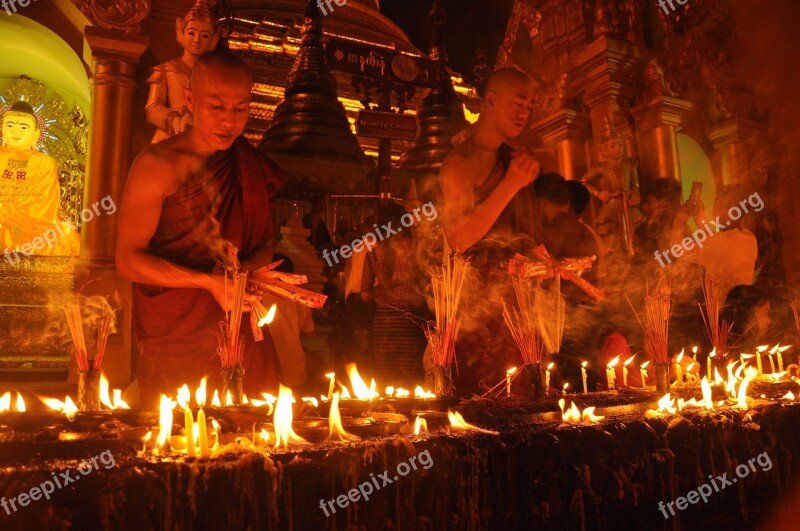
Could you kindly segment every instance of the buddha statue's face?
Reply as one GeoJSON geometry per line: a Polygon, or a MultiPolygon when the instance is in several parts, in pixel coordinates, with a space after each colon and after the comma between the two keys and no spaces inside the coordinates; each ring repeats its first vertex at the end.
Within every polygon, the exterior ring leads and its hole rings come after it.
{"type": "Polygon", "coordinates": [[[38,139],[40,133],[36,119],[27,113],[8,112],[3,116],[2,123],[2,129],[3,147],[7,147],[16,150],[22,150],[35,149],[38,139]]]}
{"type": "Polygon", "coordinates": [[[187,22],[179,39],[180,43],[185,50],[192,55],[199,56],[214,49],[217,43],[214,24],[210,19],[200,18],[196,18],[187,22]]]}

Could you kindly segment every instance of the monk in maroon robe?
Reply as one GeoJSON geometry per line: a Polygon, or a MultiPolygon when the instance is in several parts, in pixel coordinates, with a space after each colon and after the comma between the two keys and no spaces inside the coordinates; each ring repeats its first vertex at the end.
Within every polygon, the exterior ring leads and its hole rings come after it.
{"type": "Polygon", "coordinates": [[[444,198],[443,228],[450,248],[469,257],[474,271],[461,295],[462,324],[456,349],[458,363],[458,376],[455,380],[456,393],[463,396],[480,392],[503,378],[506,369],[520,365],[522,360],[502,317],[502,299],[514,301],[507,273],[507,262],[515,253],[528,254],[533,246],[534,220],[534,196],[531,184],[539,172],[540,164],[526,152],[513,150],[507,143],[520,135],[526,124],[534,94],[532,82],[524,73],[511,69],[503,69],[492,73],[487,82],[482,112],[470,136],[449,153],[442,166],[440,177],[444,198]]]}
{"type": "MultiPolygon", "coordinates": [[[[120,211],[116,263],[120,275],[134,281],[134,331],[138,349],[137,370],[143,406],[155,406],[161,393],[173,395],[184,382],[195,388],[202,376],[209,376],[209,389],[222,389],[220,360],[216,352],[218,324],[226,318],[223,308],[230,308],[231,282],[226,287],[221,265],[228,264],[227,248],[236,248],[243,269],[255,269],[271,262],[274,232],[268,200],[282,180],[279,168],[250,146],[241,135],[248,117],[252,77],[246,65],[232,54],[223,51],[202,55],[194,69],[186,100],[195,117],[194,128],[147,148],[136,160],[130,172],[120,211]]],[[[268,333],[262,342],[254,342],[248,319],[244,317],[241,332],[245,339],[244,362],[244,391],[252,396],[276,388],[275,351],[268,333]]],[[[246,296],[247,309],[258,293],[246,296]]]]}

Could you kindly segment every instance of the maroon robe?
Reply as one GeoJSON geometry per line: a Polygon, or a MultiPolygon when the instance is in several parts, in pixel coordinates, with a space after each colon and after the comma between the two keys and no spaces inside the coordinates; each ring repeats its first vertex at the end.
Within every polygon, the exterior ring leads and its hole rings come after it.
{"type": "MultiPolygon", "coordinates": [[[[211,272],[222,259],[224,251],[223,240],[229,242],[239,250],[240,261],[258,248],[270,242],[274,236],[269,203],[270,194],[283,182],[279,168],[249,145],[243,137],[239,137],[231,148],[212,157],[203,173],[188,181],[174,194],[165,199],[158,226],[150,242],[149,252],[169,261],[198,271],[211,272]]],[[[203,289],[169,288],[135,284],[133,292],[134,330],[138,349],[137,370],[143,406],[156,407],[161,392],[172,396],[184,382],[194,389],[204,375],[209,377],[209,392],[222,388],[220,360],[216,352],[219,324],[224,318],[224,312],[209,291],[203,289]]],[[[244,362],[244,390],[250,396],[276,388],[275,350],[268,333],[262,342],[254,342],[247,315],[240,330],[245,339],[244,362]]]]}

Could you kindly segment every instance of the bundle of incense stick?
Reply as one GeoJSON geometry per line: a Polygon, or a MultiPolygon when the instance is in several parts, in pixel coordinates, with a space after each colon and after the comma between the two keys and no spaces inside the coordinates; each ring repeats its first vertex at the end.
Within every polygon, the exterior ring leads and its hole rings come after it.
{"type": "Polygon", "coordinates": [[[106,350],[106,346],[108,337],[114,322],[114,314],[107,305],[104,305],[103,310],[103,315],[99,318],[97,332],[97,340],[96,353],[92,363],[94,370],[101,370],[103,358],[106,350]]]}
{"type": "Polygon", "coordinates": [[[796,328],[798,339],[800,342],[800,299],[792,298],[794,299],[790,299],[790,304],[792,311],[796,328]]]}
{"type": "Polygon", "coordinates": [[[544,355],[545,344],[537,330],[537,324],[534,312],[535,301],[529,281],[512,276],[512,282],[516,295],[518,307],[510,306],[503,300],[503,315],[506,323],[519,349],[525,364],[533,364],[540,363],[544,355]]]}
{"type": "MultiPolygon", "coordinates": [[[[226,319],[220,323],[220,330],[218,334],[218,353],[221,359],[222,368],[231,368],[241,364],[243,358],[244,342],[239,333],[244,307],[244,297],[247,284],[247,273],[241,273],[233,272],[232,293],[233,298],[230,308],[226,313],[226,319]]],[[[228,284],[226,273],[226,292],[228,284]]]]}
{"type": "Polygon", "coordinates": [[[644,347],[649,360],[655,364],[669,364],[668,350],[667,345],[670,308],[670,292],[668,287],[663,286],[653,294],[648,294],[645,298],[644,316],[640,317],[636,312],[629,298],[628,301],[638,321],[644,332],[644,347]]]}
{"type": "Polygon", "coordinates": [[[252,287],[270,292],[277,296],[313,309],[318,309],[324,306],[327,296],[316,293],[296,286],[307,283],[307,276],[273,271],[275,267],[279,266],[283,261],[281,260],[252,272],[249,281],[252,287]]]}
{"type": "Polygon", "coordinates": [[[717,281],[711,277],[705,277],[703,284],[703,292],[705,303],[705,310],[699,305],[701,314],[708,334],[712,344],[717,353],[724,356],[727,351],[727,344],[728,336],[733,324],[724,320],[720,321],[720,312],[721,304],[719,298],[719,291],[717,281]]]}
{"type": "Polygon", "coordinates": [[[547,290],[543,288],[539,280],[534,289],[534,312],[538,332],[545,347],[550,354],[559,352],[563,335],[566,309],[566,304],[561,294],[561,278],[557,271],[552,287],[547,290]]]}
{"type": "Polygon", "coordinates": [[[444,267],[435,268],[432,272],[431,282],[433,294],[435,314],[435,324],[426,328],[425,333],[431,346],[434,364],[441,366],[448,366],[455,362],[455,346],[460,326],[459,306],[464,283],[469,267],[468,260],[457,255],[453,257],[446,257],[444,267]]]}
{"type": "Polygon", "coordinates": [[[64,309],[67,321],[71,334],[78,370],[82,372],[88,372],[91,367],[88,356],[84,334],[80,305],[77,303],[64,305],[64,309]]]}

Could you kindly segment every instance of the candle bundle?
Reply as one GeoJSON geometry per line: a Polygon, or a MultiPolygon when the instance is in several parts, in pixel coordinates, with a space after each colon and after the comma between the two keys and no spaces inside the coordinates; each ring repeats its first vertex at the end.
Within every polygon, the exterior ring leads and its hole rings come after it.
{"type": "Polygon", "coordinates": [[[455,345],[458,335],[460,324],[459,308],[463,287],[469,268],[468,260],[457,255],[451,258],[446,258],[444,266],[432,271],[431,285],[433,293],[435,316],[435,323],[428,325],[425,330],[425,334],[431,346],[434,364],[440,366],[448,366],[455,362],[455,345]]]}
{"type": "Polygon", "coordinates": [[[728,323],[724,320],[720,321],[720,312],[721,304],[719,298],[719,293],[718,284],[716,280],[710,277],[705,277],[703,284],[703,292],[705,304],[705,311],[699,304],[701,314],[714,350],[720,355],[724,355],[727,351],[727,341],[733,323],[728,323]]]}
{"type": "MultiPolygon", "coordinates": [[[[226,314],[226,319],[220,323],[220,329],[218,333],[218,347],[217,352],[220,357],[223,369],[229,369],[242,364],[244,345],[243,339],[239,334],[244,306],[244,298],[247,281],[247,273],[237,273],[233,273],[232,302],[226,314]]],[[[226,293],[228,284],[226,275],[226,293]]]]}
{"type": "Polygon", "coordinates": [[[519,349],[525,364],[534,364],[542,362],[545,346],[541,336],[537,331],[536,320],[534,313],[534,297],[529,280],[513,277],[512,282],[516,296],[518,307],[510,306],[503,300],[503,315],[506,323],[519,349]]]}
{"type": "Polygon", "coordinates": [[[307,276],[273,271],[278,266],[284,261],[280,260],[269,265],[253,271],[249,280],[251,286],[257,289],[267,291],[279,297],[302,305],[312,309],[319,309],[324,306],[327,296],[315,293],[297,286],[307,283],[307,276]]]}

